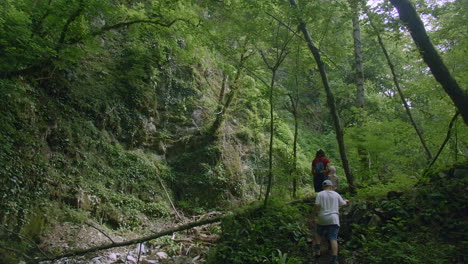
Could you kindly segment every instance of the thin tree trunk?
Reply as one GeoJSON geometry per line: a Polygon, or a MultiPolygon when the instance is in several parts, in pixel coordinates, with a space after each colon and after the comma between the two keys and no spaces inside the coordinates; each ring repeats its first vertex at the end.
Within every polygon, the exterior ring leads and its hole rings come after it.
{"type": "Polygon", "coordinates": [[[160,177],[158,175],[157,177],[158,179],[160,184],[163,188],[163,190],[164,190],[169,202],[170,202],[171,205],[174,211],[174,212],[179,220],[183,220],[182,216],[180,215],[175,206],[167,190],[160,177]]]}
{"type": "MultiPolygon", "coordinates": [[[[359,128],[362,127],[363,119],[363,110],[365,102],[365,93],[364,80],[363,61],[361,35],[359,16],[360,12],[360,0],[348,0],[352,10],[352,19],[353,31],[352,33],[354,45],[355,70],[356,94],[356,106],[358,110],[357,122],[356,122],[359,128]]],[[[368,165],[367,152],[364,146],[361,144],[362,140],[359,134],[357,139],[359,143],[357,146],[357,150],[359,157],[360,166],[364,168],[368,165]]]]}
{"type": "MultiPolygon", "coordinates": [[[[287,51],[286,49],[293,36],[288,37],[283,43],[279,44],[278,41],[278,34],[276,40],[277,42],[277,46],[280,46],[276,51],[274,63],[270,64],[264,53],[261,50],[259,51],[263,60],[266,65],[271,71],[272,75],[269,87],[270,92],[269,96],[270,110],[270,131],[269,154],[269,167],[267,188],[266,190],[264,204],[265,208],[267,206],[270,193],[271,193],[273,176],[272,166],[273,162],[273,153],[274,131],[274,107],[273,102],[274,96],[274,89],[276,74],[278,69],[283,62],[287,55],[287,51]]],[[[277,34],[279,33],[279,28],[281,24],[279,24],[277,34]]]]}
{"type": "MultiPolygon", "coordinates": [[[[251,54],[247,54],[246,45],[247,47],[247,40],[244,46],[244,48],[242,52],[238,66],[236,70],[237,71],[232,84],[229,92],[226,96],[226,100],[224,103],[220,102],[221,104],[216,113],[216,118],[209,130],[208,133],[211,137],[216,137],[224,121],[226,114],[226,112],[233,100],[239,88],[238,82],[240,78],[245,61],[246,61],[251,54]]],[[[224,91],[226,83],[225,82],[227,77],[223,75],[223,87],[219,98],[221,101],[224,97],[224,91]]]]}
{"type": "Polygon", "coordinates": [[[445,65],[434,46],[431,42],[424,27],[424,25],[416,11],[414,6],[407,0],[389,0],[398,10],[401,20],[405,23],[409,30],[414,41],[418,48],[423,59],[429,67],[436,80],[440,83],[445,91],[450,97],[458,109],[464,120],[465,124],[468,124],[468,92],[460,87],[455,79],[451,75],[448,69],[445,65]]]}
{"type": "Polygon", "coordinates": [[[296,198],[297,190],[298,177],[297,168],[297,151],[298,129],[298,118],[299,96],[299,84],[298,75],[300,64],[300,49],[301,43],[298,42],[296,58],[296,63],[295,86],[295,94],[294,98],[290,93],[289,95],[291,102],[292,109],[292,113],[294,118],[294,128],[293,151],[293,198],[296,198]]]}
{"type": "MultiPolygon", "coordinates": [[[[294,120],[294,128],[293,149],[293,160],[292,179],[293,180],[292,185],[293,189],[292,194],[293,192],[293,198],[296,198],[297,184],[297,148],[298,126],[298,121],[297,110],[298,98],[293,98],[292,94],[288,94],[289,97],[291,102],[291,108],[290,110],[293,116],[294,120]]],[[[297,86],[297,81],[296,84],[297,86]]]]}
{"type": "MultiPolygon", "coordinates": [[[[273,154],[272,156],[273,148],[274,129],[273,100],[273,89],[275,81],[274,80],[276,73],[277,68],[270,66],[264,54],[260,51],[262,58],[267,66],[272,72],[272,77],[270,85],[264,80],[254,72],[247,68],[244,68],[248,71],[256,78],[262,82],[265,86],[269,88],[270,94],[269,98],[270,104],[270,132],[269,155],[269,167],[266,192],[265,191],[264,206],[266,207],[268,203],[268,199],[271,191],[272,185],[273,174],[272,169],[272,164],[273,154]]],[[[261,193],[263,188],[263,184],[260,192],[260,199],[261,197],[261,193]]],[[[278,62],[274,63],[277,64],[278,62]]]]}
{"type": "Polygon", "coordinates": [[[352,10],[353,37],[354,45],[355,69],[356,75],[355,77],[357,89],[356,94],[356,108],[363,108],[364,106],[365,100],[364,79],[363,64],[361,36],[360,26],[359,19],[359,0],[349,0],[352,10]]]}
{"type": "MultiPolygon", "coordinates": [[[[336,134],[337,141],[339,146],[340,154],[343,166],[350,189],[353,193],[355,191],[354,180],[349,164],[349,162],[346,154],[346,150],[344,142],[344,134],[341,125],[339,116],[337,111],[336,104],[333,94],[330,87],[326,73],[324,62],[322,61],[321,56],[319,50],[315,46],[308,31],[305,23],[300,19],[298,28],[303,34],[310,50],[314,57],[319,70],[320,74],[327,96],[327,102],[331,112],[336,134]]],[[[290,0],[290,4],[297,9],[298,7],[295,0],[290,0]]]]}
{"type": "Polygon", "coordinates": [[[389,55],[386,49],[382,39],[377,29],[373,23],[370,14],[367,14],[371,26],[374,30],[377,36],[379,44],[380,45],[392,74],[394,84],[396,88],[409,119],[417,134],[424,149],[427,156],[428,161],[432,160],[432,154],[425,141],[421,131],[417,125],[413,117],[409,106],[400,87],[397,76],[395,68],[389,55]]]}
{"type": "Polygon", "coordinates": [[[431,162],[428,167],[425,171],[427,172],[437,160],[440,154],[444,148],[449,139],[450,139],[452,128],[460,112],[456,112],[449,124],[449,125],[446,137],[444,141],[438,151],[436,155],[431,162]]]}
{"type": "Polygon", "coordinates": [[[271,191],[272,185],[273,174],[272,169],[273,153],[274,131],[274,114],[273,109],[274,111],[273,102],[273,91],[275,80],[276,73],[276,69],[272,71],[272,75],[270,87],[269,104],[270,102],[270,131],[269,152],[269,165],[268,180],[266,192],[265,197],[264,204],[265,208],[267,205],[269,196],[271,191]]]}
{"type": "Polygon", "coordinates": [[[293,147],[293,161],[294,165],[293,169],[294,173],[293,178],[293,198],[296,198],[297,188],[298,179],[297,166],[297,148],[298,128],[298,123],[297,110],[294,118],[295,118],[294,122],[295,122],[293,147]]]}

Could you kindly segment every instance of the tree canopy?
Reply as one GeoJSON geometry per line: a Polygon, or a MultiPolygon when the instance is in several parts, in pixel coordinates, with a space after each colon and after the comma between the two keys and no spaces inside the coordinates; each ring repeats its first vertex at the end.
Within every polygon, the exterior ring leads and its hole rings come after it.
{"type": "MultiPolygon", "coordinates": [[[[9,232],[0,231],[0,241],[7,241],[32,225],[41,230],[27,234],[38,241],[47,215],[54,215],[54,204],[81,210],[114,228],[132,228],[144,222],[138,213],[150,217],[170,217],[180,210],[188,214],[261,200],[267,208],[269,203],[312,194],[311,162],[318,149],[323,149],[337,170],[342,193],[359,196],[376,189],[411,188],[417,181],[425,182],[432,171],[466,161],[468,156],[467,27],[466,1],[404,0],[361,1],[357,0],[314,1],[296,0],[253,1],[249,0],[0,0],[0,196],[0,222],[9,232]]],[[[78,222],[80,217],[66,215],[78,222]]]]}

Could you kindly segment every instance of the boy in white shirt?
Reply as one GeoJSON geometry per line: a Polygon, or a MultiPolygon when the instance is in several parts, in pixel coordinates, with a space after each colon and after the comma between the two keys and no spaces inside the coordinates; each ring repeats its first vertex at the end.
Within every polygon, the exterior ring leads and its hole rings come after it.
{"type": "Polygon", "coordinates": [[[333,184],[329,179],[322,182],[323,191],[319,192],[316,198],[315,205],[313,210],[312,221],[315,225],[315,217],[317,216],[318,223],[316,232],[314,249],[316,258],[320,257],[320,248],[321,238],[324,237],[330,240],[332,255],[331,263],[338,263],[338,243],[337,241],[340,224],[339,219],[339,207],[345,205],[350,202],[342,198],[337,192],[333,191],[333,184]]]}

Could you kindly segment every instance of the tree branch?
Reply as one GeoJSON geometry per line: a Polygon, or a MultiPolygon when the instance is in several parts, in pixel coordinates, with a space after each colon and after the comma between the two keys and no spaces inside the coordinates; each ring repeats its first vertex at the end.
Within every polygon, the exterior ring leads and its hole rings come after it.
{"type": "Polygon", "coordinates": [[[449,125],[446,137],[444,141],[438,151],[436,155],[423,174],[425,174],[432,166],[437,160],[439,156],[444,148],[449,139],[450,139],[452,128],[460,112],[457,111],[451,120],[449,124],[449,125]]]}
{"type": "Polygon", "coordinates": [[[181,220],[183,219],[177,210],[173,202],[172,201],[168,192],[160,177],[158,175],[157,177],[158,179],[160,184],[163,188],[168,199],[174,211],[174,212],[180,221],[181,220]]]}
{"type": "Polygon", "coordinates": [[[259,80],[266,86],[268,87],[269,86],[268,83],[259,76],[253,71],[250,69],[246,67],[243,68],[245,69],[254,77],[259,80]]]}
{"type": "Polygon", "coordinates": [[[442,86],[445,91],[451,98],[464,120],[465,124],[468,124],[468,94],[466,90],[462,89],[450,73],[431,41],[425,29],[424,25],[411,2],[407,0],[389,0],[397,9],[401,19],[407,26],[416,45],[417,46],[422,57],[425,62],[429,67],[434,77],[442,86]]]}
{"type": "Polygon", "coordinates": [[[302,36],[297,33],[297,31],[294,31],[291,27],[281,20],[273,15],[267,12],[266,13],[266,14],[274,19],[278,22],[283,26],[286,28],[297,37],[302,40],[305,40],[302,36]]]}
{"type": "Polygon", "coordinates": [[[81,0],[79,4],[79,8],[69,17],[64,26],[60,35],[59,42],[58,40],[57,50],[59,50],[63,44],[64,44],[66,35],[68,31],[69,27],[76,19],[81,14],[84,9],[84,0],[81,0]]]}
{"type": "Polygon", "coordinates": [[[173,233],[193,228],[194,227],[220,222],[225,216],[219,216],[217,217],[211,218],[193,222],[173,228],[163,231],[147,236],[143,237],[122,242],[115,243],[103,245],[86,249],[81,249],[63,254],[55,256],[51,258],[47,258],[35,260],[35,262],[47,261],[51,261],[61,259],[67,257],[79,256],[85,254],[103,250],[113,248],[127,246],[135,244],[141,243],[155,239],[164,236],[173,234],[173,233]]]}
{"type": "Polygon", "coordinates": [[[385,57],[392,74],[394,84],[396,88],[411,124],[415,130],[426,153],[428,161],[429,162],[433,157],[432,153],[427,145],[422,132],[414,119],[409,106],[401,89],[395,67],[389,55],[385,46],[382,38],[376,26],[373,22],[371,14],[367,7],[364,9],[369,20],[369,23],[375,32],[380,46],[385,57]]]}
{"type": "Polygon", "coordinates": [[[86,222],[87,225],[95,229],[101,233],[105,236],[114,244],[115,244],[115,241],[109,236],[104,232],[90,223],[88,222],[86,222]]]}
{"type": "MultiPolygon", "coordinates": [[[[93,37],[97,36],[114,29],[119,29],[128,26],[136,24],[149,24],[162,26],[166,27],[170,27],[175,23],[179,21],[183,21],[193,25],[191,22],[185,19],[180,19],[178,18],[166,23],[160,21],[148,20],[138,20],[119,23],[109,26],[105,26],[89,35],[93,37]]],[[[50,65],[53,60],[52,57],[43,60],[35,64],[30,65],[23,69],[8,72],[0,73],[0,77],[5,78],[13,78],[18,76],[31,74],[36,72],[44,68],[44,65],[50,65]]],[[[65,42],[66,34],[68,30],[69,25],[77,18],[82,11],[82,8],[80,8],[69,18],[64,26],[60,35],[60,38],[57,44],[57,51],[61,48],[63,44],[73,45],[78,43],[82,41],[83,37],[69,41],[65,42]]]]}
{"type": "Polygon", "coordinates": [[[102,34],[106,32],[114,29],[118,29],[132,25],[137,24],[150,24],[159,26],[170,27],[175,23],[179,21],[183,21],[188,23],[191,24],[189,20],[178,18],[166,23],[159,21],[143,19],[119,23],[112,25],[102,27],[101,29],[93,33],[92,32],[92,36],[96,36],[102,34]]]}

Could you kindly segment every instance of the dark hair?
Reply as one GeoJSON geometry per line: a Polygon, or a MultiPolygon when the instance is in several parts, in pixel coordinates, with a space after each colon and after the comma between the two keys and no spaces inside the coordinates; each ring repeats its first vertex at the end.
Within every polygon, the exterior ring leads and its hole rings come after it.
{"type": "Polygon", "coordinates": [[[316,153],[316,157],[320,157],[325,156],[325,152],[321,149],[319,149],[316,153]]]}

